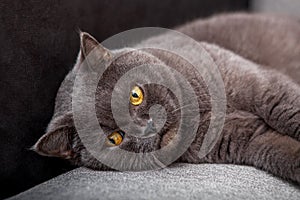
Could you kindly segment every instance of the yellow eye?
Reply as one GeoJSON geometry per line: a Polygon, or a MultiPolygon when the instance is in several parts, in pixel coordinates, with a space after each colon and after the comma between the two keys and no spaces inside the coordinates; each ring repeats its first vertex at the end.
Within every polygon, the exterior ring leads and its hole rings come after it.
{"type": "Polygon", "coordinates": [[[121,144],[123,140],[124,134],[120,132],[114,132],[110,134],[107,138],[108,138],[108,142],[111,144],[116,146],[121,144]]]}
{"type": "Polygon", "coordinates": [[[131,90],[130,99],[131,104],[136,106],[141,104],[143,100],[144,97],[143,94],[142,90],[137,86],[136,86],[131,90]]]}

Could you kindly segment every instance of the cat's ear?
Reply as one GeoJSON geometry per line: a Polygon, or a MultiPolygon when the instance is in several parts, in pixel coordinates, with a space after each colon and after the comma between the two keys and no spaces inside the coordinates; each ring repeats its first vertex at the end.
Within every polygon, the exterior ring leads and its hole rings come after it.
{"type": "Polygon", "coordinates": [[[31,149],[32,150],[33,150],[39,154],[44,156],[57,157],[68,159],[72,158],[73,154],[72,146],[72,142],[74,131],[74,129],[69,127],[61,127],[53,131],[47,133],[42,136],[31,149]]]}
{"type": "Polygon", "coordinates": [[[80,55],[79,55],[81,63],[83,60],[88,59],[88,62],[93,65],[96,62],[109,61],[112,57],[112,53],[98,42],[96,39],[89,34],[85,32],[80,32],[80,55]]]}

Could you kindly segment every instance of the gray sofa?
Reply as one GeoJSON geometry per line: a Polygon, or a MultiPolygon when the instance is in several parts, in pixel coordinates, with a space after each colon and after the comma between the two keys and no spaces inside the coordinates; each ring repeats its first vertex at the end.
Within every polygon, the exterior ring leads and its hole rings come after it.
{"type": "Polygon", "coordinates": [[[299,186],[294,185],[255,168],[246,166],[207,164],[198,165],[190,164],[176,164],[171,167],[155,171],[133,172],[99,171],[94,171],[84,168],[78,168],[43,183],[13,197],[9,200],[29,199],[27,200],[68,199],[167,199],[249,199],[275,199],[300,200],[300,190],[299,186]]]}

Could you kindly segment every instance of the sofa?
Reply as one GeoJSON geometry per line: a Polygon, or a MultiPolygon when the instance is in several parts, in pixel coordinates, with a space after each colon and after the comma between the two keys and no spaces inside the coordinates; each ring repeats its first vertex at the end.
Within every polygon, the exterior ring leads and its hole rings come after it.
{"type": "Polygon", "coordinates": [[[165,169],[153,171],[133,172],[99,171],[95,171],[84,168],[78,168],[45,182],[11,198],[8,200],[30,200],[77,199],[129,199],[133,200],[138,199],[196,199],[211,200],[226,199],[235,200],[246,199],[255,200],[260,199],[269,200],[282,199],[295,200],[300,199],[300,187],[286,182],[263,171],[247,166],[207,164],[198,165],[181,163],[183,164],[175,164],[165,169]]]}

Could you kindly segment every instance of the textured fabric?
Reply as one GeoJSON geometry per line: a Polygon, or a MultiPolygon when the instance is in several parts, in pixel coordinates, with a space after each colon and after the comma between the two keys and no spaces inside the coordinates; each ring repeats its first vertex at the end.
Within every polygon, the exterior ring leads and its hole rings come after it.
{"type": "Polygon", "coordinates": [[[248,166],[225,165],[209,164],[196,165],[190,164],[177,164],[162,170],[153,171],[135,172],[94,171],[84,168],[79,168],[69,172],[37,186],[10,199],[26,199],[30,200],[39,199],[104,199],[254,199],[284,199],[293,200],[300,199],[300,187],[282,180],[267,173],[248,166]]]}

